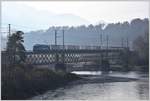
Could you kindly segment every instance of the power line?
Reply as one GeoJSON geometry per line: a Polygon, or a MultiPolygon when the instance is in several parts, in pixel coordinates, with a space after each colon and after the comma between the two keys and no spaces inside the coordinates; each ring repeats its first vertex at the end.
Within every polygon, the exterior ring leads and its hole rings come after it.
{"type": "MultiPolygon", "coordinates": [[[[33,27],[35,28],[31,27],[22,25],[13,24],[11,23],[12,26],[14,26],[22,28],[35,29],[37,28],[33,27]]],[[[4,24],[8,25],[8,23],[2,23],[2,26],[4,24]]]]}
{"type": "Polygon", "coordinates": [[[126,40],[127,44],[127,48],[129,48],[129,45],[128,36],[126,40]]]}
{"type": "Polygon", "coordinates": [[[103,44],[103,39],[102,41],[103,36],[102,38],[102,32],[100,35],[101,47],[103,44]]]}
{"type": "Polygon", "coordinates": [[[64,48],[64,29],[62,30],[63,36],[63,50],[64,48]]]}
{"type": "Polygon", "coordinates": [[[11,30],[11,24],[8,24],[9,28],[8,26],[9,29],[8,34],[9,32],[9,36],[10,38],[11,30]]]}
{"type": "Polygon", "coordinates": [[[124,47],[124,38],[121,38],[121,46],[124,47]]]}
{"type": "Polygon", "coordinates": [[[65,63],[65,55],[64,48],[65,50],[64,38],[64,29],[62,30],[63,34],[63,63],[65,63]]]}

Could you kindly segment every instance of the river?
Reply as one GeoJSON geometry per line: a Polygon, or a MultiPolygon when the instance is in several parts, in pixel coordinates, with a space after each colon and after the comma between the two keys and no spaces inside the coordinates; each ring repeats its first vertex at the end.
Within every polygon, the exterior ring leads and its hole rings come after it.
{"type": "MultiPolygon", "coordinates": [[[[45,100],[148,100],[149,98],[149,78],[148,74],[144,73],[130,72],[125,73],[121,72],[111,72],[107,75],[114,77],[118,77],[133,78],[137,78],[138,80],[129,81],[125,82],[94,82],[84,83],[84,80],[82,83],[78,83],[78,81],[74,81],[74,83],[71,83],[67,85],[64,87],[59,88],[55,90],[50,90],[45,93],[44,94],[33,97],[30,99],[45,100]]],[[[89,79],[89,80],[93,80],[101,77],[101,75],[102,75],[100,71],[96,72],[84,71],[85,72],[79,71],[81,72],[76,71],[72,72],[75,73],[89,79]],[[89,76],[86,76],[87,75],[89,76]]]]}

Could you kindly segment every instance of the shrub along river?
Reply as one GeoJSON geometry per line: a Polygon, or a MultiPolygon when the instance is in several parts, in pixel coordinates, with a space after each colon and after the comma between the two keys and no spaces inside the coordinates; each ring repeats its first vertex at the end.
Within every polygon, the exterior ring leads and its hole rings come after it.
{"type": "Polygon", "coordinates": [[[74,71],[73,73],[80,75],[83,79],[82,79],[72,82],[64,87],[59,88],[55,90],[50,90],[45,93],[44,94],[33,97],[30,99],[35,99],[42,100],[40,99],[47,100],[105,100],[103,99],[110,100],[122,100],[148,100],[149,98],[149,77],[148,73],[130,72],[109,72],[108,74],[104,74],[102,75],[101,71],[74,71]]]}

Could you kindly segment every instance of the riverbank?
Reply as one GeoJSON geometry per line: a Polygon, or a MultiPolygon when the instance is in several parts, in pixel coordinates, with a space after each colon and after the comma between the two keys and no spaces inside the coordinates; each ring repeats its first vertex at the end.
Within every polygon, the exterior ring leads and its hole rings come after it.
{"type": "Polygon", "coordinates": [[[6,67],[2,67],[2,84],[1,86],[2,90],[1,99],[4,100],[22,100],[30,98],[30,97],[38,95],[43,93],[47,91],[48,90],[56,89],[57,88],[63,86],[72,81],[79,79],[80,78],[76,75],[71,73],[57,72],[52,71],[48,69],[41,69],[33,68],[32,66],[18,65],[13,65],[15,66],[6,67]]]}

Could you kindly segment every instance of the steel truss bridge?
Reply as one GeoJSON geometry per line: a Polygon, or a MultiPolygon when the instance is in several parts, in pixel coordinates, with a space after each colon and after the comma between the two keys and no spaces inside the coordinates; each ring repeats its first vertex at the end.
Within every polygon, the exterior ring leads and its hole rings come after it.
{"type": "Polygon", "coordinates": [[[63,47],[65,48],[60,48],[56,47],[47,51],[35,51],[37,52],[31,51],[27,51],[26,54],[26,63],[29,64],[36,65],[40,65],[58,63],[71,63],[88,62],[97,62],[101,60],[102,59],[108,59],[110,62],[113,61],[117,63],[120,63],[121,61],[121,54],[126,52],[127,50],[127,48],[123,47],[109,47],[91,46],[75,46],[79,48],[77,48],[73,47],[69,48],[66,46],[63,47]]]}

